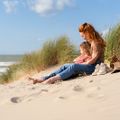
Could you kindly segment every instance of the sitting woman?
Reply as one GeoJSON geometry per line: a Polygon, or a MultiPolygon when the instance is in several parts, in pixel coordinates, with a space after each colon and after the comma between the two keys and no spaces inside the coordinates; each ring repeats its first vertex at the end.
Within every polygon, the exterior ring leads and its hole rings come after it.
{"type": "MultiPolygon", "coordinates": [[[[76,75],[80,73],[92,74],[95,68],[96,64],[101,64],[99,63],[103,62],[105,46],[105,43],[103,39],[100,35],[91,24],[87,23],[83,23],[85,24],[80,25],[79,30],[81,37],[82,37],[90,44],[91,48],[91,58],[87,60],[83,60],[83,62],[81,63],[77,63],[78,61],[78,59],[74,60],[76,61],[77,61],[77,62],[69,64],[66,64],[61,67],[61,68],[47,76],[40,79],[36,79],[30,78],[29,79],[33,80],[34,85],[35,83],[39,83],[45,81],[47,82],[45,83],[49,83],[51,84],[57,81],[58,80],[64,80],[68,79],[74,75],[76,75]]],[[[81,61],[79,58],[79,62],[81,61]]],[[[84,58],[83,56],[82,58],[84,58]]]]}

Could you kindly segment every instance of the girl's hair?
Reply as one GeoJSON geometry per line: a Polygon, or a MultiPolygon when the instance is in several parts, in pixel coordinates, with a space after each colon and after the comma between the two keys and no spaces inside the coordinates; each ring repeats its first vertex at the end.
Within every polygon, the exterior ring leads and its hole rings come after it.
{"type": "Polygon", "coordinates": [[[83,23],[85,24],[80,25],[79,30],[79,32],[83,32],[84,34],[88,34],[87,35],[91,41],[95,41],[99,44],[104,48],[106,46],[105,42],[101,36],[100,35],[91,24],[87,23],[83,23]]]}
{"type": "Polygon", "coordinates": [[[85,52],[89,55],[90,55],[91,51],[90,51],[91,49],[91,45],[87,42],[82,42],[80,45],[81,48],[84,49],[85,52]]]}

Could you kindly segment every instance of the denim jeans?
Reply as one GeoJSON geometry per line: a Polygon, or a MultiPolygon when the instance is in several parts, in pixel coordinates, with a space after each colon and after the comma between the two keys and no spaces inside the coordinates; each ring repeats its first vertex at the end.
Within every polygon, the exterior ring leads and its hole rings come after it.
{"type": "Polygon", "coordinates": [[[94,70],[96,65],[98,62],[96,62],[96,64],[80,64],[71,63],[62,65],[60,68],[49,75],[44,77],[44,80],[49,79],[51,77],[58,75],[63,79],[61,80],[65,80],[73,76],[73,75],[77,75],[81,73],[92,74],[92,73],[94,70]]]}

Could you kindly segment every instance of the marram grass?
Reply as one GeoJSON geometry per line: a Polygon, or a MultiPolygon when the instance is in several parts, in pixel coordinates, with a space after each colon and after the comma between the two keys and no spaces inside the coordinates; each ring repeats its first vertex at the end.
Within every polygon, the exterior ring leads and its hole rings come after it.
{"type": "Polygon", "coordinates": [[[105,58],[109,60],[110,60],[111,57],[115,55],[115,56],[120,57],[120,24],[115,25],[113,28],[110,29],[108,33],[107,33],[105,37],[106,41],[106,45],[105,58]]]}
{"type": "Polygon", "coordinates": [[[74,45],[71,44],[69,38],[65,36],[62,36],[55,40],[49,40],[46,42],[45,42],[43,46],[40,50],[36,51],[33,52],[29,54],[25,54],[19,62],[18,64],[11,65],[7,71],[1,75],[0,76],[0,83],[6,83],[10,82],[14,80],[16,80],[23,76],[27,74],[31,74],[34,71],[40,72],[42,70],[54,65],[67,63],[68,62],[72,62],[72,61],[75,56],[75,50],[76,52],[74,45]]]}

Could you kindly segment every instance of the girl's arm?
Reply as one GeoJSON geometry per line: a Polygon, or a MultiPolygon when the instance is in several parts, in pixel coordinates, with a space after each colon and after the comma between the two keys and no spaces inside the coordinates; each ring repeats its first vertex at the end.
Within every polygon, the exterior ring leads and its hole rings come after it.
{"type": "Polygon", "coordinates": [[[91,59],[86,62],[83,63],[85,64],[94,64],[98,58],[99,56],[100,50],[99,49],[99,45],[98,45],[93,42],[91,45],[92,51],[92,55],[91,59]]]}
{"type": "Polygon", "coordinates": [[[78,61],[81,57],[81,55],[79,56],[72,61],[74,62],[78,61]]]}

